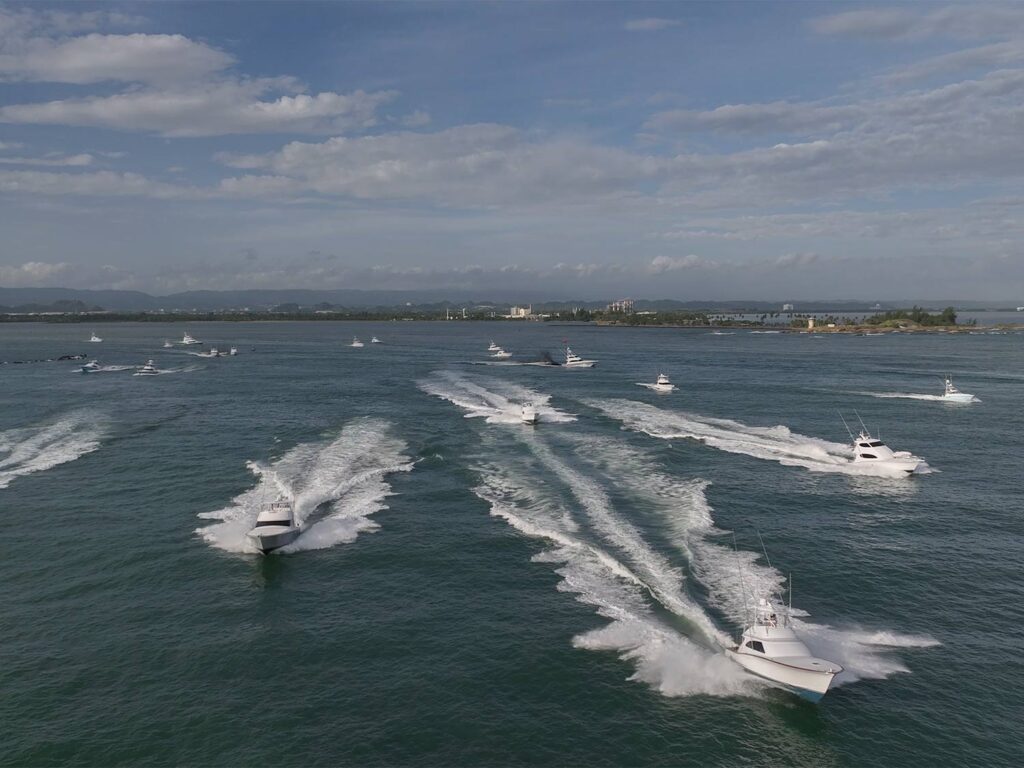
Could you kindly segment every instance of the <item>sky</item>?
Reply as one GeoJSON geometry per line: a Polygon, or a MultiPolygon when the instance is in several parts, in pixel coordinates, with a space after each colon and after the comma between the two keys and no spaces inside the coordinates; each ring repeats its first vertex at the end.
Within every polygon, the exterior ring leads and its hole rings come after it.
{"type": "Polygon", "coordinates": [[[136,289],[159,294],[198,289],[303,288],[517,290],[576,298],[765,299],[973,299],[1024,304],[1024,3],[936,3],[746,2],[32,3],[0,3],[0,286],[136,289]]]}

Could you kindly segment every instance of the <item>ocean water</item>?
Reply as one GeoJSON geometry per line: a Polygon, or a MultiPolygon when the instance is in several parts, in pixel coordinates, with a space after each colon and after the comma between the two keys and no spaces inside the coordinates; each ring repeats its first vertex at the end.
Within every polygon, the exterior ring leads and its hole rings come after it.
{"type": "Polygon", "coordinates": [[[850,766],[1019,765],[1023,753],[1024,545],[1020,480],[1024,335],[827,336],[460,322],[195,324],[193,335],[241,354],[206,360],[160,344],[182,336],[182,325],[101,325],[102,344],[84,343],[91,329],[80,325],[0,324],[0,361],[29,360],[85,352],[108,368],[97,374],[74,373],[80,361],[0,365],[0,518],[6,526],[0,569],[0,765],[495,765],[850,766]],[[719,652],[743,625],[744,593],[769,594],[791,577],[799,631],[814,651],[847,669],[820,705],[810,704],[742,672],[719,652]],[[840,413],[862,419],[894,448],[925,457],[931,472],[907,478],[851,470],[840,413]],[[292,495],[308,528],[288,550],[265,557],[249,553],[244,534],[261,504],[281,491],[292,495]],[[587,371],[487,362],[486,344],[493,338],[524,362],[559,351],[563,339],[600,365],[587,371]],[[982,401],[961,407],[934,400],[945,371],[982,401]],[[680,388],[665,396],[636,385],[664,371],[680,388]],[[536,402],[541,424],[529,429],[516,420],[521,401],[536,402]],[[148,357],[165,373],[151,378],[130,375],[148,357]],[[384,344],[347,347],[354,334],[384,344]]]}

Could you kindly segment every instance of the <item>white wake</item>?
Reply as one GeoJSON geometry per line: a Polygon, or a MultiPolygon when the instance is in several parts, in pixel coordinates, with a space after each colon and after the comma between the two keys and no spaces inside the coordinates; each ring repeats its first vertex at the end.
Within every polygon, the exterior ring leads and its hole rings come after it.
{"type": "Polygon", "coordinates": [[[277,551],[284,553],[303,550],[322,549],[354,541],[361,532],[374,530],[380,526],[370,518],[374,513],[387,508],[384,501],[392,493],[387,478],[392,473],[410,471],[414,465],[406,454],[406,443],[389,434],[390,428],[386,421],[365,419],[348,424],[335,439],[297,445],[270,465],[249,461],[247,465],[257,478],[256,485],[233,499],[229,506],[212,512],[200,513],[198,517],[220,522],[196,529],[196,533],[213,546],[231,552],[254,553],[258,551],[247,537],[262,507],[282,495],[294,501],[297,521],[304,530],[293,543],[277,551]]]}
{"type": "MultiPolygon", "coordinates": [[[[908,474],[899,468],[873,463],[853,463],[851,446],[791,432],[787,426],[753,427],[734,420],[713,418],[685,412],[664,410],[638,401],[611,399],[583,401],[619,422],[626,428],[664,439],[691,438],[723,451],[777,462],[783,465],[803,467],[811,471],[875,477],[905,478],[908,474]]],[[[927,466],[917,471],[927,471],[927,466]]]]}
{"type": "Polygon", "coordinates": [[[434,373],[418,385],[424,392],[448,401],[463,409],[467,418],[484,418],[489,424],[521,424],[521,410],[524,403],[533,403],[539,422],[569,422],[575,420],[575,416],[563,412],[550,405],[550,396],[542,394],[523,386],[490,378],[471,376],[457,372],[445,371],[434,373]]]}
{"type": "Polygon", "coordinates": [[[19,477],[38,472],[72,461],[99,448],[106,431],[105,417],[87,410],[79,410],[67,414],[51,422],[34,426],[0,431],[0,489],[8,487],[12,481],[19,477]]]}

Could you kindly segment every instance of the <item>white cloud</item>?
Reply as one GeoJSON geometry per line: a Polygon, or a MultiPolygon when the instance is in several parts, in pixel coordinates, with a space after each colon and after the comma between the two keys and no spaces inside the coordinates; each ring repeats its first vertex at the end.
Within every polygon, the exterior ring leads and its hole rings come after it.
{"type": "MultiPolygon", "coordinates": [[[[112,14],[44,14],[27,11],[14,14],[0,12],[0,80],[43,81],[82,85],[100,83],[129,83],[133,86],[118,93],[69,98],[40,103],[9,104],[0,108],[0,123],[41,124],[107,128],[118,130],[152,132],[171,137],[273,132],[334,133],[365,129],[377,123],[376,110],[396,97],[396,92],[309,93],[291,77],[238,78],[228,71],[236,62],[232,55],[179,34],[68,34],[117,21],[112,14]]],[[[408,118],[421,125],[430,118],[425,112],[415,112],[408,118]]]]}
{"type": "Polygon", "coordinates": [[[882,77],[886,81],[893,84],[930,77],[946,72],[959,72],[967,70],[984,68],[991,69],[1018,65],[1024,61],[1024,41],[1015,40],[985,45],[926,58],[909,65],[897,69],[882,77]]]}
{"type": "Polygon", "coordinates": [[[93,155],[83,153],[69,156],[60,155],[35,158],[29,157],[0,157],[0,164],[17,165],[26,165],[60,167],[84,167],[92,164],[94,160],[93,155]]]}
{"type": "Polygon", "coordinates": [[[624,24],[624,28],[629,31],[639,31],[643,32],[658,31],[681,25],[680,20],[665,18],[650,17],[630,20],[624,24]]]}
{"type": "MultiPolygon", "coordinates": [[[[240,156],[220,155],[218,159],[235,168],[267,170],[279,178],[291,178],[305,188],[321,194],[384,199],[422,199],[445,205],[456,204],[475,206],[508,203],[540,203],[553,199],[569,201],[631,194],[634,186],[655,173],[658,164],[654,159],[611,148],[568,139],[532,143],[516,128],[492,124],[463,125],[431,134],[401,133],[355,138],[336,137],[321,143],[292,142],[273,154],[240,156]]],[[[237,180],[237,190],[248,184],[264,184],[263,177],[249,177],[237,180]]]]}
{"type": "Polygon", "coordinates": [[[0,265],[0,283],[7,287],[21,287],[34,286],[44,283],[50,278],[66,273],[72,265],[65,262],[53,263],[33,261],[17,265],[0,265]]]}
{"type": "Polygon", "coordinates": [[[648,271],[653,274],[658,274],[683,270],[700,269],[713,269],[720,265],[715,262],[705,260],[693,254],[689,254],[682,257],[675,257],[660,255],[653,258],[649,264],[648,271]]]}
{"type": "Polygon", "coordinates": [[[0,79],[40,81],[85,84],[109,81],[155,83],[161,84],[194,81],[222,71],[233,63],[233,58],[227,54],[177,34],[144,34],[114,35],[93,33],[84,36],[56,39],[40,38],[6,41],[0,51],[0,79]]]}
{"type": "Polygon", "coordinates": [[[195,189],[156,182],[136,173],[118,173],[107,171],[80,173],[66,173],[46,171],[0,171],[0,193],[40,195],[70,195],[120,197],[124,196],[147,197],[162,199],[180,199],[209,196],[209,194],[195,189]]]}
{"type": "Polygon", "coordinates": [[[51,124],[109,128],[117,130],[155,132],[168,137],[202,136],[245,133],[304,132],[318,133],[339,132],[370,127],[376,123],[376,110],[396,97],[394,92],[366,93],[360,90],[349,94],[332,93],[283,95],[271,100],[262,99],[262,95],[288,84],[280,79],[258,79],[242,81],[225,80],[191,87],[135,90],[109,96],[100,96],[0,107],[0,122],[23,124],[51,124]]]}
{"type": "Polygon", "coordinates": [[[870,38],[893,39],[944,37],[964,39],[990,37],[1003,38],[1019,34],[1024,22],[1024,5],[1009,3],[972,3],[940,7],[921,3],[915,7],[866,9],[839,13],[814,19],[810,23],[811,29],[823,34],[870,38]]]}

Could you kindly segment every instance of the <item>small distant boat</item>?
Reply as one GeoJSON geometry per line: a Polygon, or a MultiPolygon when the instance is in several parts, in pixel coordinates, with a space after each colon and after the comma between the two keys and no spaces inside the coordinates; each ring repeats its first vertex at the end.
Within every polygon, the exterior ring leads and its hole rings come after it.
{"type": "Polygon", "coordinates": [[[492,339],[491,341],[487,351],[491,352],[495,352],[498,351],[502,348],[496,344],[492,339]]]}
{"type": "Polygon", "coordinates": [[[522,423],[530,425],[536,425],[538,421],[538,414],[535,406],[531,403],[523,403],[521,409],[521,419],[522,423]]]}
{"type": "Polygon", "coordinates": [[[255,526],[247,534],[262,553],[268,553],[287,545],[296,539],[301,531],[295,520],[293,502],[284,499],[280,499],[273,502],[259,513],[255,526]]]}
{"type": "Polygon", "coordinates": [[[565,360],[564,367],[571,368],[590,368],[595,366],[598,361],[584,359],[574,353],[568,345],[565,347],[565,360]]]}
{"type": "Polygon", "coordinates": [[[814,701],[819,701],[828,690],[836,675],[844,670],[838,663],[815,657],[801,640],[791,626],[790,609],[783,604],[776,605],[769,599],[761,598],[756,605],[752,623],[743,631],[740,643],[733,649],[726,649],[726,655],[749,672],[789,688],[802,697],[814,701]]]}
{"type": "Polygon", "coordinates": [[[216,347],[212,347],[204,352],[195,353],[197,357],[210,358],[216,358],[222,355],[216,347]]]}
{"type": "Polygon", "coordinates": [[[99,343],[104,340],[93,331],[89,340],[88,341],[92,343],[99,343]]]}
{"type": "Polygon", "coordinates": [[[137,376],[159,375],[160,371],[155,366],[154,362],[151,358],[145,365],[138,367],[133,375],[137,376]]]}
{"type": "Polygon", "coordinates": [[[238,354],[238,349],[235,347],[230,347],[228,354],[228,356],[237,356],[238,354]]]}
{"type": "Polygon", "coordinates": [[[100,371],[101,367],[96,359],[89,362],[81,366],[80,371],[83,373],[92,373],[100,371]]]}
{"type": "Polygon", "coordinates": [[[186,330],[180,343],[180,344],[188,346],[189,345],[198,345],[203,343],[193,337],[192,337],[186,330]]]}
{"type": "Polygon", "coordinates": [[[971,394],[962,392],[955,387],[949,374],[944,377],[944,393],[942,397],[944,401],[965,403],[978,401],[978,398],[971,394]]]}
{"type": "Polygon", "coordinates": [[[373,336],[370,343],[374,344],[378,344],[383,343],[375,336],[373,336]]]}
{"type": "Polygon", "coordinates": [[[365,346],[363,342],[360,341],[357,337],[353,337],[353,340],[350,346],[356,348],[360,348],[365,346]]]}
{"type": "Polygon", "coordinates": [[[165,348],[173,348],[173,343],[169,340],[165,340],[162,346],[165,348]]]}
{"type": "Polygon", "coordinates": [[[512,353],[506,351],[500,347],[496,348],[489,357],[496,359],[507,359],[511,357],[512,353]]]}
{"type": "Polygon", "coordinates": [[[638,385],[646,387],[657,392],[668,393],[674,391],[676,387],[671,382],[667,374],[659,373],[655,383],[638,383],[638,385]]]}
{"type": "Polygon", "coordinates": [[[894,452],[882,441],[872,436],[862,422],[861,429],[856,438],[853,438],[854,464],[874,464],[913,473],[926,464],[925,460],[906,451],[894,452]]]}

